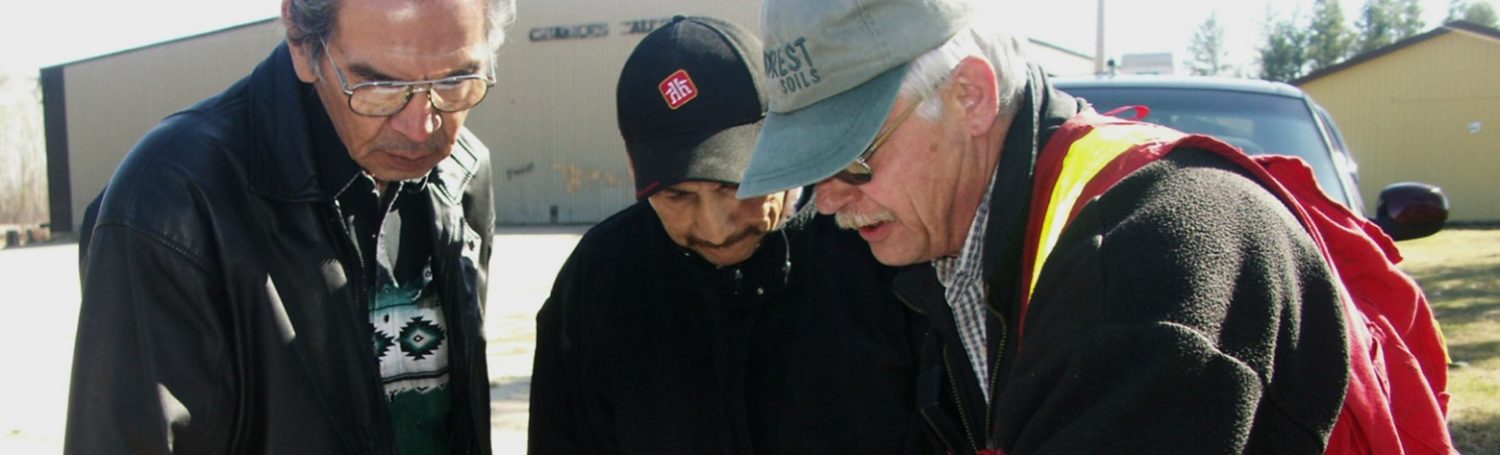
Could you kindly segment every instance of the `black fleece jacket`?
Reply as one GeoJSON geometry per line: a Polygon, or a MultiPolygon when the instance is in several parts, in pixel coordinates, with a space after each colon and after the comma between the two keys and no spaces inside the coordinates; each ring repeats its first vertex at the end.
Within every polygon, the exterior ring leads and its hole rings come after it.
{"type": "Polygon", "coordinates": [[[551,295],[537,316],[537,343],[531,393],[529,453],[536,454],[674,454],[921,453],[928,449],[912,395],[920,319],[893,298],[889,282],[894,270],[880,266],[854,232],[837,230],[831,219],[803,209],[787,226],[766,236],[752,258],[734,266],[716,267],[671,241],[651,207],[642,201],[596,225],[582,239],[558,275],[551,295]]]}
{"type": "Polygon", "coordinates": [[[897,294],[932,322],[924,341],[917,400],[936,444],[963,454],[994,447],[1009,453],[1320,453],[1339,411],[1347,383],[1347,344],[1335,282],[1308,236],[1277,199],[1226,161],[1199,150],[1180,150],[1137,171],[1085,207],[1064,232],[1045,263],[1024,322],[1019,320],[1020,254],[1036,154],[1065,120],[1088,106],[1053,88],[1033,69],[1022,108],[1009,131],[1001,157],[986,239],[992,405],[987,406],[965,357],[939,283],[929,264],[906,267],[896,279],[897,294]]]}

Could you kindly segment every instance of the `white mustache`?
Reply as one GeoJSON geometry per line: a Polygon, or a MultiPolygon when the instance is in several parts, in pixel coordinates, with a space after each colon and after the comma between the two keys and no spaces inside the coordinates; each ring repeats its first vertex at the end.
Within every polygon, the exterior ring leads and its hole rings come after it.
{"type": "Polygon", "coordinates": [[[835,220],[837,225],[843,229],[856,229],[894,220],[894,217],[888,212],[882,211],[873,214],[844,212],[839,212],[835,214],[835,220]]]}

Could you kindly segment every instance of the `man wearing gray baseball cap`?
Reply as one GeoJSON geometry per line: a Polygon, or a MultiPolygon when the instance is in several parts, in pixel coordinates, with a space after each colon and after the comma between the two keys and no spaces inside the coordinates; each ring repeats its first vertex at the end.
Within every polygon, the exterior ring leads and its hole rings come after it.
{"type": "Polygon", "coordinates": [[[931,323],[919,359],[916,398],[934,444],[952,453],[1162,453],[1314,453],[1323,451],[1348,385],[1346,332],[1334,277],[1310,237],[1279,200],[1224,156],[1217,140],[1100,116],[1085,103],[1053,88],[1041,69],[1027,63],[1018,40],[1005,34],[997,17],[960,0],[765,0],[762,16],[770,110],[738,192],[742,198],[815,183],[817,209],[863,237],[880,263],[903,267],[894,281],[898,297],[931,323]]]}

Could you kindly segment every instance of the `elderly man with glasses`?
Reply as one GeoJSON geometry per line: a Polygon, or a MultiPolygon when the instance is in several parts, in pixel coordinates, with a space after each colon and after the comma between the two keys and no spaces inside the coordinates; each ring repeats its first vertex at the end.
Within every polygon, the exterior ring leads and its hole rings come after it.
{"type": "Polygon", "coordinates": [[[281,11],[288,39],[249,75],[222,93],[162,121],[130,152],[86,219],[82,248],[83,295],[68,412],[67,453],[490,453],[489,396],[481,323],[493,224],[489,152],[462,124],[494,84],[494,56],[515,8],[509,0],[284,0],[281,11]]]}
{"type": "Polygon", "coordinates": [[[930,323],[918,361],[917,402],[937,453],[1321,453],[1337,418],[1348,378],[1346,334],[1337,285],[1316,244],[1281,201],[1232,160],[1235,152],[1217,141],[1102,116],[1082,101],[1052,87],[1041,68],[1027,64],[1020,41],[1003,30],[1005,11],[984,10],[971,0],[766,0],[762,16],[767,72],[783,90],[771,91],[768,115],[738,192],[743,198],[815,183],[817,209],[859,233],[880,263],[903,267],[894,280],[895,294],[930,323]]]}

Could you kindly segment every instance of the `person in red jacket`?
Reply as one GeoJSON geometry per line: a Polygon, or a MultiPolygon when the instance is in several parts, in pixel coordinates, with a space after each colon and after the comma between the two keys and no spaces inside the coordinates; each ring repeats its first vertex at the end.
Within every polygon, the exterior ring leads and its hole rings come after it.
{"type": "Polygon", "coordinates": [[[1151,137],[1063,135],[1058,129],[1091,110],[1085,102],[1052,88],[1042,70],[1026,61],[1020,41],[1006,34],[998,18],[961,0],[767,0],[763,6],[764,59],[771,82],[770,112],[739,190],[742,198],[815,183],[817,208],[860,234],[880,263],[903,267],[895,279],[896,295],[931,323],[918,366],[917,401],[935,444],[953,453],[1321,453],[1338,416],[1348,381],[1346,327],[1335,279],[1309,234],[1278,199],[1234,164],[1200,147],[1181,147],[1125,176],[1097,198],[1077,199],[1112,147],[1140,145],[1151,137]],[[1041,178],[1039,164],[1058,157],[1067,154],[1059,179],[1041,178]],[[1052,200],[1033,199],[1040,192],[1056,195],[1052,200]]]}

